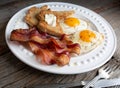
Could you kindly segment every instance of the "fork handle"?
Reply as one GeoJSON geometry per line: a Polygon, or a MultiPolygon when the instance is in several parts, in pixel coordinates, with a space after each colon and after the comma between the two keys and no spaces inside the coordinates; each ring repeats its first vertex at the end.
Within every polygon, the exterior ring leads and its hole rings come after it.
{"type": "Polygon", "coordinates": [[[95,82],[97,82],[101,77],[102,79],[101,75],[99,75],[97,76],[89,82],[88,81],[88,85],[87,83],[83,88],[88,88],[95,84],[95,82]]]}

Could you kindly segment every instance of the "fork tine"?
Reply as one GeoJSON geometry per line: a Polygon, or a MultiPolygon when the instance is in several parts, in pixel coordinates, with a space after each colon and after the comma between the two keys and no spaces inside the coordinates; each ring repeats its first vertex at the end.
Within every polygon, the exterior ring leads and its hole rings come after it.
{"type": "Polygon", "coordinates": [[[119,69],[120,69],[120,64],[115,62],[114,60],[114,62],[112,61],[111,61],[107,63],[100,69],[103,70],[109,74],[111,74],[115,71],[119,69]]]}
{"type": "Polygon", "coordinates": [[[108,72],[108,74],[112,73],[113,71],[113,69],[110,69],[108,72]]]}
{"type": "Polygon", "coordinates": [[[117,66],[113,68],[113,71],[117,70],[118,68],[119,70],[119,66],[117,66]]]}
{"type": "Polygon", "coordinates": [[[112,74],[112,72],[114,72],[118,70],[119,68],[119,66],[115,65],[113,68],[108,71],[108,74],[112,74]]]}
{"type": "Polygon", "coordinates": [[[118,61],[112,60],[110,61],[103,66],[98,70],[99,74],[99,75],[94,78],[93,80],[83,87],[84,88],[88,88],[98,80],[101,78],[108,78],[114,73],[119,70],[120,70],[120,63],[118,61]]]}
{"type": "Polygon", "coordinates": [[[113,71],[117,69],[119,66],[115,64],[112,68],[113,71]]]}
{"type": "Polygon", "coordinates": [[[101,69],[102,69],[104,70],[108,68],[108,63],[104,65],[101,69]]]}
{"type": "Polygon", "coordinates": [[[111,70],[111,67],[109,66],[105,69],[103,69],[107,72],[111,70]]]}

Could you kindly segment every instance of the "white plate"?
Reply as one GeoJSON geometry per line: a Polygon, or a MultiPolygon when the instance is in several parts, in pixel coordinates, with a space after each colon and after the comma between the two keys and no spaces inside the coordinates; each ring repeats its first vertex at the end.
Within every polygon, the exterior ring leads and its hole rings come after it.
{"type": "Polygon", "coordinates": [[[22,61],[28,65],[39,70],[41,70],[47,72],[59,74],[76,74],[86,72],[94,69],[99,67],[109,60],[111,58],[115,51],[116,47],[116,37],[114,32],[112,28],[106,20],[99,15],[92,11],[88,9],[81,6],[76,5],[67,3],[53,2],[50,2],[46,3],[42,3],[33,5],[25,8],[16,13],[10,20],[6,28],[5,37],[6,37],[6,41],[10,49],[13,53],[16,56],[22,61]],[[49,66],[43,65],[38,62],[33,54],[28,50],[20,44],[19,43],[10,41],[10,35],[12,30],[18,28],[25,28],[28,26],[24,23],[23,18],[30,7],[35,6],[40,7],[44,5],[48,5],[51,9],[56,10],[75,10],[75,14],[79,19],[79,17],[87,20],[93,24],[97,29],[97,30],[105,35],[105,41],[98,47],[90,52],[86,54],[75,57],[72,57],[70,61],[69,65],[67,65],[63,67],[58,67],[57,65],[53,65],[49,66]]]}

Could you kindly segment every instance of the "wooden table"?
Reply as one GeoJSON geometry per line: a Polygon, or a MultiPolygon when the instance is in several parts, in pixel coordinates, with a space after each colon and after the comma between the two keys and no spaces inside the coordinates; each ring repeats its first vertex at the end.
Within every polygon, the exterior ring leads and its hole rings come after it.
{"type": "MultiPolygon", "coordinates": [[[[41,88],[40,84],[41,85],[47,85],[56,83],[57,85],[62,84],[63,84],[64,87],[67,87],[75,83],[77,83],[81,81],[82,80],[90,80],[95,76],[98,69],[96,69],[92,71],[76,75],[60,75],[52,74],[40,71],[30,67],[22,62],[15,56],[13,55],[7,46],[5,40],[5,29],[7,24],[9,20],[16,12],[25,7],[30,5],[43,2],[56,1],[56,2],[58,1],[71,3],[83,6],[92,10],[96,12],[105,18],[112,26],[117,36],[117,47],[116,51],[114,55],[114,59],[120,60],[120,20],[120,0],[1,0],[0,3],[0,36],[1,34],[0,41],[0,88],[21,88],[25,87],[29,88],[30,87],[34,88],[34,86],[38,85],[40,86],[36,88],[41,88]],[[67,84],[69,85],[66,85],[67,84]]],[[[80,88],[79,86],[78,88],[80,88]]]]}

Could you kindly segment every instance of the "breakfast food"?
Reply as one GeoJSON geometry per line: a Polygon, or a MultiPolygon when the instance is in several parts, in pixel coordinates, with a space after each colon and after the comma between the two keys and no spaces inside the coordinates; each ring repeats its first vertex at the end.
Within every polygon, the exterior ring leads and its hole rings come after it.
{"type": "Polygon", "coordinates": [[[75,43],[79,43],[81,47],[81,53],[85,53],[90,51],[97,47],[98,46],[103,42],[104,38],[103,34],[89,29],[83,29],[85,30],[81,30],[73,34],[72,37],[71,41],[73,41],[75,43]]]}
{"type": "Polygon", "coordinates": [[[62,29],[59,23],[59,21],[64,19],[73,14],[74,14],[74,11],[73,10],[69,11],[53,11],[49,9],[47,5],[43,6],[41,8],[35,7],[30,8],[27,13],[25,17],[25,21],[28,25],[32,27],[37,26],[39,31],[41,31],[57,36],[62,36],[64,34],[62,29]],[[52,20],[51,15],[54,16],[52,20]],[[53,24],[54,21],[54,25],[49,25],[52,24],[53,24]]]}
{"type": "Polygon", "coordinates": [[[28,24],[29,28],[27,29],[22,29],[22,28],[14,30],[11,32],[10,39],[12,41],[17,41],[23,44],[23,43],[27,44],[32,52],[34,53],[38,61],[39,61],[43,64],[49,65],[56,64],[59,66],[63,66],[69,64],[71,56],[76,56],[72,54],[80,55],[80,54],[88,52],[92,50],[98,46],[102,43],[104,39],[104,35],[100,33],[95,31],[90,27],[89,26],[87,22],[81,19],[74,16],[75,11],[71,10],[67,11],[54,11],[47,7],[49,6],[46,5],[39,8],[40,7],[31,7],[26,14],[25,18],[24,16],[24,21],[28,24]]]}
{"type": "Polygon", "coordinates": [[[73,17],[75,16],[70,16],[72,17],[69,17],[65,19],[60,21],[60,24],[64,33],[67,34],[72,34],[78,31],[83,29],[87,29],[88,25],[86,24],[88,23],[83,20],[73,17]]]}
{"type": "Polygon", "coordinates": [[[45,5],[40,8],[35,7],[31,7],[27,12],[25,17],[25,21],[29,26],[34,27],[32,26],[37,26],[38,22],[37,16],[39,12],[43,10],[47,10],[49,8],[47,7],[49,6],[45,5]]]}
{"type": "Polygon", "coordinates": [[[42,64],[48,64],[46,65],[56,64],[60,66],[63,66],[69,63],[71,55],[70,57],[70,55],[71,53],[78,54],[79,56],[80,52],[80,48],[79,44],[75,43],[73,43],[69,40],[68,40],[66,35],[63,35],[60,39],[52,37],[53,36],[48,35],[45,33],[39,33],[37,29],[35,28],[32,28],[28,29],[17,29],[12,31],[11,33],[10,40],[12,41],[16,41],[20,42],[25,43],[29,46],[31,51],[36,55],[37,59],[41,61],[42,64]]]}
{"type": "Polygon", "coordinates": [[[61,20],[63,20],[72,15],[73,15],[74,11],[70,10],[72,11],[53,11],[49,9],[50,10],[44,10],[40,11],[40,13],[38,15],[39,22],[37,26],[39,30],[50,34],[52,35],[59,36],[63,36],[61,35],[65,34],[60,24],[61,20]]]}

